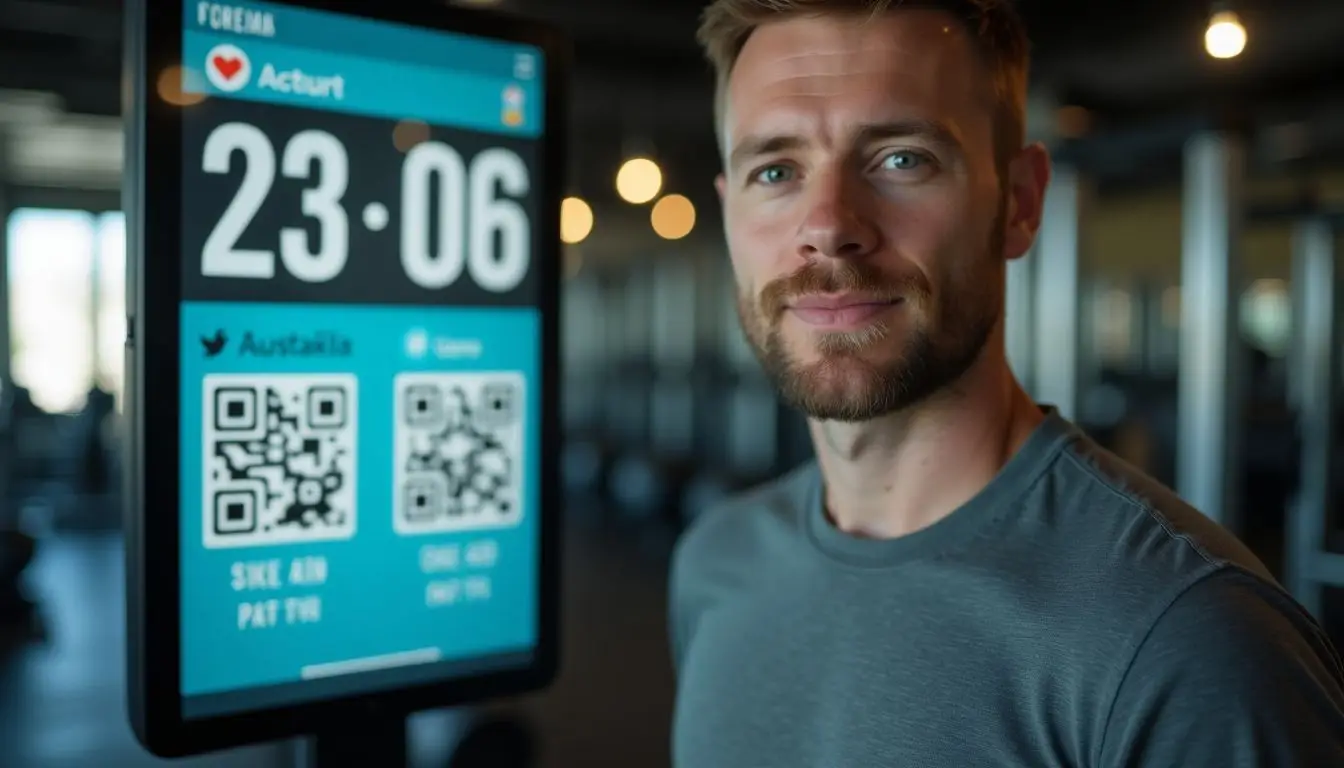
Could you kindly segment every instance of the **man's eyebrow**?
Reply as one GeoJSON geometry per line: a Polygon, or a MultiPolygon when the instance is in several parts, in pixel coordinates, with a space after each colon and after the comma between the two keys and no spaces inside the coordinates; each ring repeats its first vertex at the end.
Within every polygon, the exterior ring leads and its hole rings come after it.
{"type": "Polygon", "coordinates": [[[781,135],[758,135],[745,137],[735,145],[730,155],[728,163],[730,170],[737,171],[743,165],[755,158],[801,148],[808,143],[799,136],[781,135]]]}
{"type": "MultiPolygon", "coordinates": [[[[921,139],[946,151],[960,152],[961,144],[954,132],[943,124],[933,120],[913,119],[863,124],[855,133],[854,145],[863,145],[883,141],[914,138],[921,139]]],[[[809,142],[800,136],[792,135],[749,135],[738,142],[730,154],[728,166],[733,171],[755,158],[805,147],[809,142]]]]}
{"type": "Polygon", "coordinates": [[[864,124],[857,132],[855,144],[861,145],[890,140],[914,138],[923,140],[943,150],[957,152],[961,151],[961,143],[954,132],[944,124],[933,120],[914,119],[889,122],[864,124]]]}

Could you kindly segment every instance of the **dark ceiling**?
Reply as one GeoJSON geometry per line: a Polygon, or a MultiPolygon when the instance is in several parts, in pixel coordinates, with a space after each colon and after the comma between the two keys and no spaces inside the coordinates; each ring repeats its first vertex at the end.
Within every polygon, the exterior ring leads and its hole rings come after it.
{"type": "MultiPolygon", "coordinates": [[[[1106,136],[1163,120],[1167,126],[1233,110],[1266,126],[1297,122],[1312,152],[1338,152],[1344,135],[1344,0],[1245,0],[1236,7],[1248,27],[1251,42],[1241,58],[1216,62],[1202,51],[1202,33],[1210,10],[1208,0],[1019,0],[1034,39],[1034,87],[1062,103],[1087,109],[1093,133],[1106,136]]],[[[709,73],[693,42],[701,0],[498,0],[499,8],[553,20],[569,31],[575,43],[576,69],[572,113],[575,186],[590,187],[598,174],[606,181],[623,153],[636,150],[655,151],[672,173],[694,176],[697,187],[714,170],[709,73]]],[[[119,111],[120,0],[0,0],[0,87],[57,92],[70,112],[111,115],[119,111]]],[[[1127,159],[1111,157],[1111,168],[1124,169],[1127,159]]],[[[442,0],[387,0],[391,2],[437,2],[442,0]]]]}

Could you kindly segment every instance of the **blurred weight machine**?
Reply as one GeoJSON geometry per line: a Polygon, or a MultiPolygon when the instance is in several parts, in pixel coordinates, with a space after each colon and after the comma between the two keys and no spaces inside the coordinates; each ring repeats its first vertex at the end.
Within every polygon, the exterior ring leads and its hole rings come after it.
{"type": "Polygon", "coordinates": [[[641,523],[662,523],[676,531],[717,500],[797,464],[811,454],[803,419],[781,406],[739,330],[735,307],[735,282],[726,259],[720,255],[670,255],[643,264],[587,270],[568,281],[564,332],[566,441],[563,465],[570,509],[596,507],[606,510],[610,519],[641,523]]]}
{"type": "Polygon", "coordinates": [[[15,403],[24,394],[7,381],[0,384],[0,653],[11,643],[23,640],[35,630],[36,614],[34,604],[25,593],[22,582],[23,572],[31,561],[35,550],[35,539],[21,531],[17,505],[13,495],[13,482],[15,466],[15,403]]]}
{"type": "Polygon", "coordinates": [[[38,549],[40,537],[50,531],[77,529],[116,530],[120,521],[118,454],[116,448],[119,423],[113,395],[94,386],[83,408],[74,414],[49,414],[36,407],[24,388],[10,385],[0,393],[0,635],[17,641],[41,630],[36,607],[24,589],[23,573],[38,549]]]}

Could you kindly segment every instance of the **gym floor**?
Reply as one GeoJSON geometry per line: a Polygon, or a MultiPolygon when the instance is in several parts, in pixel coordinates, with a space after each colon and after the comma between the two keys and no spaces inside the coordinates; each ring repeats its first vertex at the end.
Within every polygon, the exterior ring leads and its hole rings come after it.
{"type": "MultiPolygon", "coordinates": [[[[571,509],[565,544],[564,671],[547,693],[491,708],[523,716],[538,737],[537,756],[528,768],[657,768],[668,764],[668,731],[674,687],[665,632],[665,576],[672,538],[670,533],[604,522],[592,505],[574,504],[571,509]]],[[[0,657],[0,766],[7,768],[136,768],[169,764],[145,753],[134,740],[125,715],[123,572],[122,550],[117,532],[63,532],[44,538],[27,575],[31,594],[40,601],[45,637],[0,657]]],[[[465,719],[461,713],[439,712],[418,716],[411,724],[412,766],[430,768],[469,768],[451,757],[465,719]]],[[[297,764],[295,743],[241,749],[173,763],[191,768],[288,768],[297,764]]]]}

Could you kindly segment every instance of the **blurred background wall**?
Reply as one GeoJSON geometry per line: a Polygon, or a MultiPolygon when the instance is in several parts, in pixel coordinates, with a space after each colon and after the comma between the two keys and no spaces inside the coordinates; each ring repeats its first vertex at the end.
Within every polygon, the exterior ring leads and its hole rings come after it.
{"type": "MultiPolygon", "coordinates": [[[[1132,0],[1122,3],[1019,0],[1036,44],[1029,129],[1056,153],[1058,177],[1040,248],[1013,268],[1008,319],[1015,368],[1034,394],[1057,402],[1096,438],[1226,520],[1344,641],[1340,589],[1344,568],[1319,553],[1344,550],[1333,492],[1343,474],[1328,450],[1338,444],[1339,361],[1319,354],[1339,313],[1328,293],[1311,293],[1311,274],[1336,279],[1336,234],[1344,209],[1344,9],[1339,0],[1250,0],[1235,7],[1249,40],[1239,56],[1215,59],[1204,44],[1214,6],[1194,0],[1132,0]],[[1207,365],[1191,352],[1210,338],[1229,342],[1207,365]]],[[[565,671],[554,690],[472,713],[507,712],[534,730],[537,766],[654,766],[666,764],[672,681],[666,650],[664,591],[668,553],[680,529],[712,500],[807,460],[811,451],[800,417],[780,407],[740,335],[712,179],[718,167],[711,120],[712,75],[692,42],[700,2],[671,0],[502,0],[474,3],[551,19],[570,32],[576,47],[568,194],[564,210],[566,571],[565,671]]],[[[0,612],[0,766],[153,765],[130,738],[123,707],[119,455],[126,256],[119,196],[121,4],[115,0],[0,0],[0,612]]],[[[472,723],[465,713],[432,713],[417,721],[415,754],[422,765],[440,765],[472,723]]],[[[199,765],[289,765],[288,750],[266,747],[196,760],[199,765]]]]}

